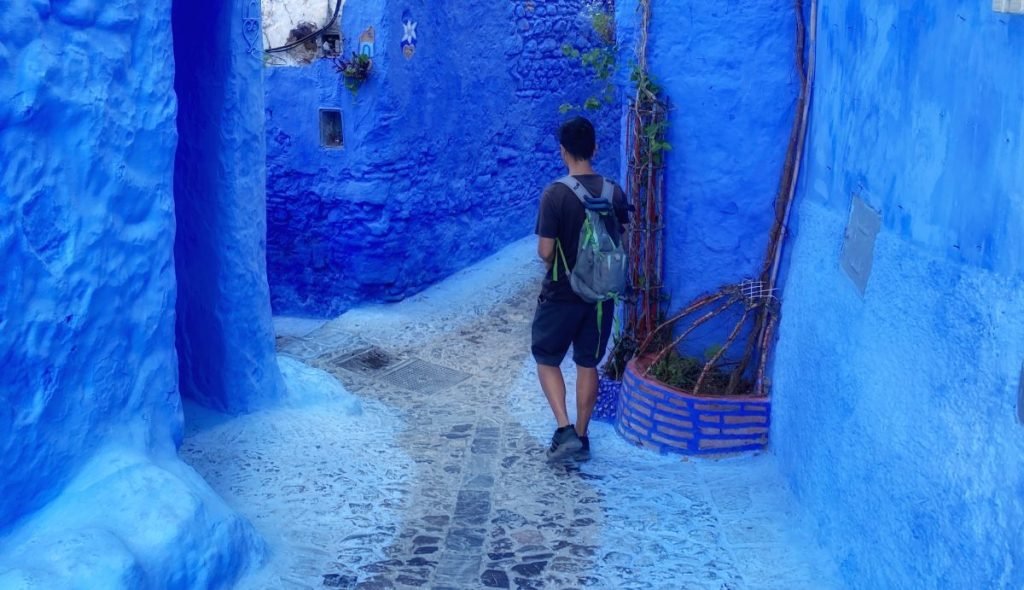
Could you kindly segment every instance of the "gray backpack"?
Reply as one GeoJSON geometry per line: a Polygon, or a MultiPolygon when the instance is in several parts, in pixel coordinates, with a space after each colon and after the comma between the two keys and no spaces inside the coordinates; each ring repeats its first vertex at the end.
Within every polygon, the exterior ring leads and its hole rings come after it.
{"type": "MultiPolygon", "coordinates": [[[[625,293],[628,262],[618,221],[613,220],[611,233],[605,222],[607,217],[615,215],[613,205],[614,185],[605,178],[601,198],[595,198],[575,177],[567,176],[557,180],[573,191],[584,206],[586,217],[580,232],[576,263],[570,274],[570,284],[574,292],[586,302],[595,303],[618,298],[625,293]]],[[[568,268],[559,242],[558,248],[562,257],[563,267],[568,268]]]]}

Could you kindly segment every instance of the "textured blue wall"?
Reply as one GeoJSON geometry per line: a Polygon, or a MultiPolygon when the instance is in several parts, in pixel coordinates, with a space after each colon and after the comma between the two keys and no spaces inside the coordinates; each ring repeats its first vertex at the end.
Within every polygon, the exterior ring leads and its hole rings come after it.
{"type": "Polygon", "coordinates": [[[877,0],[833,0],[821,6],[817,85],[807,162],[786,289],[774,378],[773,446],[797,493],[820,521],[822,540],[834,550],[849,585],[858,588],[1024,588],[1024,425],[1017,423],[1017,390],[1024,348],[1024,87],[1020,58],[1024,53],[1024,18],[992,13],[989,2],[960,1],[902,7],[877,0]],[[873,271],[863,299],[838,265],[852,194],[882,213],[883,225],[875,250],[873,271]]]}
{"type": "MultiPolygon", "coordinates": [[[[649,50],[649,69],[671,102],[669,142],[674,146],[667,159],[665,282],[672,310],[682,307],[698,295],[758,274],[767,244],[774,202],[791,129],[794,105],[799,90],[794,61],[795,16],[792,3],[775,0],[755,0],[737,3],[721,3],[704,0],[654,0],[652,9],[649,50]]],[[[620,12],[633,9],[635,0],[620,7],[620,12]]]]}
{"type": "Polygon", "coordinates": [[[115,440],[136,448],[160,448],[170,454],[181,430],[173,341],[174,305],[172,168],[175,142],[169,2],[142,9],[130,2],[16,2],[0,12],[0,367],[0,531],[56,496],[82,463],[100,447],[115,440]]]}
{"type": "MultiPolygon", "coordinates": [[[[447,12],[423,0],[404,3],[376,1],[346,4],[342,23],[349,54],[362,30],[373,24],[377,34],[373,78],[354,99],[327,61],[303,68],[267,68],[268,265],[275,313],[334,315],[360,302],[400,299],[532,232],[537,202],[543,185],[563,173],[555,137],[562,102],[579,102],[593,90],[592,79],[574,62],[562,56],[562,43],[586,47],[593,42],[589,22],[581,18],[583,0],[565,0],[530,3],[496,0],[467,3],[447,12]],[[343,110],[345,149],[324,149],[319,146],[318,112],[321,107],[343,110]],[[417,23],[418,43],[414,58],[406,60],[400,48],[403,11],[408,10],[417,23]]],[[[598,114],[602,148],[598,163],[609,175],[618,173],[617,110],[598,114]]]]}
{"type": "Polygon", "coordinates": [[[249,38],[256,42],[254,54],[243,31],[244,0],[212,3],[205,0],[175,0],[173,7],[176,70],[175,87],[179,101],[178,125],[180,137],[174,175],[178,232],[174,250],[178,279],[177,334],[182,394],[207,406],[228,411],[246,411],[278,398],[284,390],[275,355],[266,267],[265,151],[263,125],[262,60],[258,33],[249,38]]]}
{"type": "MultiPolygon", "coordinates": [[[[250,524],[233,513],[175,453],[182,431],[175,335],[175,206],[173,190],[176,138],[171,3],[80,1],[72,2],[19,2],[0,11],[0,364],[0,588],[219,588],[230,586],[247,566],[262,559],[263,545],[250,524]]],[[[264,314],[270,319],[264,280],[264,314]]],[[[249,139],[261,142],[261,127],[249,139]]],[[[205,51],[224,51],[210,43],[205,51]]]]}

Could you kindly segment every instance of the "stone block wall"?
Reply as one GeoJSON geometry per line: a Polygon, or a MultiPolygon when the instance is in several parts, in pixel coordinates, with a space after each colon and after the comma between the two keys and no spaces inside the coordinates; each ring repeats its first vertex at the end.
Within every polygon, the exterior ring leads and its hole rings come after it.
{"type": "MultiPolygon", "coordinates": [[[[306,68],[269,67],[266,82],[267,135],[268,261],[274,313],[331,316],[360,303],[399,300],[533,232],[537,205],[544,185],[564,173],[555,136],[563,103],[580,103],[594,90],[593,77],[561,52],[564,42],[586,47],[593,42],[583,0],[543,2],[496,0],[468,3],[448,12],[422,0],[403,5],[382,1],[346,5],[342,27],[348,54],[365,28],[374,26],[375,50],[372,78],[355,94],[346,89],[331,63],[321,60],[306,68]],[[321,107],[342,111],[344,148],[320,147],[318,118],[321,107]],[[401,42],[410,23],[415,23],[416,41],[411,57],[401,42]]],[[[598,167],[614,177],[619,169],[617,109],[593,115],[600,132],[598,167]]]]}

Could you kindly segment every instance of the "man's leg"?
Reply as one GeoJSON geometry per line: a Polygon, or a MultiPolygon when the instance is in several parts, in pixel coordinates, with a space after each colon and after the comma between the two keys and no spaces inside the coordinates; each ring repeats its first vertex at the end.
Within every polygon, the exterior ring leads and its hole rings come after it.
{"type": "Polygon", "coordinates": [[[575,426],[578,436],[586,437],[589,424],[597,399],[599,377],[597,367],[598,362],[603,356],[612,330],[614,307],[611,301],[602,303],[601,321],[598,325],[597,306],[588,306],[585,319],[573,339],[574,359],[577,369],[577,418],[575,426]]]}
{"type": "Polygon", "coordinates": [[[588,427],[596,403],[598,387],[598,372],[596,368],[590,367],[584,367],[577,365],[576,399],[577,407],[577,417],[575,426],[577,434],[582,437],[587,436],[588,427]]]}
{"type": "Polygon", "coordinates": [[[566,399],[566,390],[563,376],[560,367],[538,364],[538,375],[541,386],[557,422],[559,429],[570,424],[567,412],[566,399]]]}
{"type": "Polygon", "coordinates": [[[583,444],[570,424],[566,406],[566,395],[564,379],[560,369],[560,365],[571,343],[578,321],[578,312],[573,305],[566,305],[540,300],[534,320],[532,334],[532,352],[538,366],[538,375],[541,385],[558,425],[552,437],[552,442],[546,453],[548,461],[557,461],[571,456],[582,448],[583,444]]]}
{"type": "Polygon", "coordinates": [[[573,306],[539,299],[532,327],[532,340],[531,351],[536,362],[540,384],[559,427],[570,425],[566,403],[566,389],[560,365],[571,344],[578,320],[573,306]]]}

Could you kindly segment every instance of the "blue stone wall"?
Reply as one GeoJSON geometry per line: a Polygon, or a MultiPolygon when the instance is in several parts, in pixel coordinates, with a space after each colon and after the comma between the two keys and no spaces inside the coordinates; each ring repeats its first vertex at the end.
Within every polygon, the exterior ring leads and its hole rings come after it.
{"type": "MultiPolygon", "coordinates": [[[[557,109],[563,102],[579,103],[594,90],[593,78],[561,53],[563,42],[586,48],[595,42],[580,0],[532,2],[493,0],[469,3],[447,12],[424,0],[403,3],[378,1],[346,4],[342,27],[348,54],[355,49],[358,36],[370,24],[377,30],[372,79],[354,96],[343,85],[331,62],[321,61],[307,67],[266,69],[268,264],[274,313],[329,316],[362,302],[399,300],[490,254],[506,244],[532,232],[540,193],[544,185],[563,173],[555,132],[562,118],[557,109]],[[327,149],[319,147],[319,108],[342,109],[345,148],[327,149]],[[401,46],[404,13],[417,23],[417,47],[411,61],[404,57],[401,46]]],[[[594,115],[600,129],[598,166],[610,175],[618,174],[617,108],[594,115]]]]}
{"type": "Polygon", "coordinates": [[[178,277],[177,334],[182,394],[212,408],[229,411],[245,411],[266,404],[283,394],[283,382],[276,364],[266,269],[265,159],[262,78],[262,51],[257,30],[249,38],[243,33],[245,0],[212,4],[204,0],[175,0],[173,7],[176,70],[175,87],[179,102],[178,125],[180,136],[174,174],[177,221],[175,256],[178,277]]]}
{"type": "MultiPolygon", "coordinates": [[[[704,0],[654,0],[648,52],[649,70],[671,103],[669,142],[673,145],[666,162],[666,213],[665,282],[670,311],[683,307],[699,295],[759,274],[773,218],[773,205],[786,154],[799,87],[794,61],[795,15],[792,3],[775,0],[755,0],[737,3],[721,3],[704,0]]],[[[635,0],[619,6],[634,22],[635,0]]],[[[717,344],[724,340],[731,326],[717,334],[717,344]]],[[[636,23],[621,19],[631,32],[636,23]]]]}
{"type": "Polygon", "coordinates": [[[0,536],[14,523],[56,497],[85,461],[103,446],[115,442],[136,449],[158,449],[169,455],[182,433],[174,351],[174,301],[172,169],[176,135],[169,2],[157,3],[142,9],[133,2],[17,2],[0,9],[0,367],[0,536]]]}
{"type": "Polygon", "coordinates": [[[0,588],[219,588],[231,586],[247,567],[264,559],[264,546],[249,523],[230,510],[192,469],[176,458],[183,431],[175,340],[175,207],[173,185],[177,134],[171,2],[81,2],[18,2],[0,9],[0,367],[0,588]]]}
{"type": "Polygon", "coordinates": [[[794,489],[819,522],[822,541],[833,550],[849,585],[858,588],[1024,588],[1024,425],[1018,423],[1018,391],[1024,348],[1024,86],[1020,58],[1024,53],[1024,18],[991,12],[990,3],[963,0],[903,7],[875,0],[837,0],[823,3],[819,19],[818,80],[774,372],[772,444],[794,489]],[[882,229],[875,247],[872,273],[863,298],[838,265],[852,197],[856,195],[882,214],[882,229]]]}

